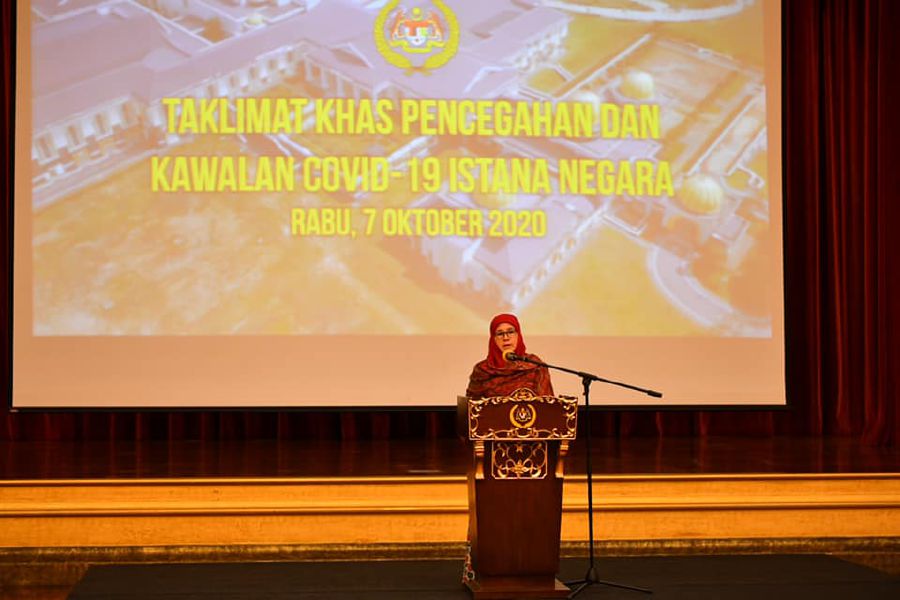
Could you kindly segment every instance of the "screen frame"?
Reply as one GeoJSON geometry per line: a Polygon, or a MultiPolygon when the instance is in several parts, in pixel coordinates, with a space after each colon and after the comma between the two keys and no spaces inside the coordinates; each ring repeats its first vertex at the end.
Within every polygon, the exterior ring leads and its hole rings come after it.
{"type": "MultiPolygon", "coordinates": [[[[15,210],[20,195],[16,190],[20,185],[24,187],[24,178],[16,176],[28,161],[16,161],[16,151],[9,153],[14,178],[7,185],[11,200],[8,206],[8,265],[10,276],[8,283],[9,358],[8,401],[10,410],[16,412],[169,412],[250,411],[351,412],[432,411],[455,410],[450,404],[385,405],[339,405],[319,404],[298,406],[294,405],[192,406],[156,406],[144,405],[122,406],[18,406],[14,404],[15,375],[16,321],[17,310],[25,310],[30,323],[33,306],[28,302],[24,308],[16,305],[15,296],[16,283],[21,273],[15,269],[17,258],[16,248],[21,240],[31,241],[30,226],[25,231],[16,224],[20,217],[15,210]]],[[[781,49],[777,76],[772,79],[778,83],[777,90],[767,86],[767,106],[778,106],[779,135],[769,134],[769,142],[778,141],[777,153],[770,145],[769,152],[770,168],[775,161],[782,200],[777,207],[781,228],[781,281],[782,313],[773,319],[773,330],[777,323],[781,330],[784,402],[777,404],[666,404],[665,400],[650,404],[607,404],[592,402],[590,410],[623,412],[636,411],[782,411],[791,408],[791,399],[787,392],[787,372],[786,357],[787,333],[784,326],[785,306],[787,301],[784,278],[785,266],[785,231],[784,202],[786,195],[786,184],[781,170],[785,132],[781,122],[784,113],[783,80],[784,66],[783,3],[778,3],[781,13],[779,27],[773,29],[768,21],[773,17],[771,8],[772,0],[762,0],[766,19],[765,36],[776,34],[779,39],[778,45],[765,42],[767,68],[772,61],[770,55],[777,49],[781,49]]],[[[7,140],[8,147],[23,153],[29,151],[30,137],[30,107],[19,101],[23,83],[30,90],[30,72],[26,65],[18,62],[20,40],[31,40],[27,30],[23,31],[18,28],[30,26],[30,2],[15,4],[16,28],[12,37],[12,57],[16,65],[16,74],[12,85],[14,117],[13,122],[14,132],[7,140]],[[28,120],[24,133],[20,128],[19,119],[28,120]]],[[[19,259],[31,264],[30,252],[20,252],[19,259]]],[[[25,190],[30,203],[30,190],[25,190]]],[[[464,381],[465,372],[459,378],[464,381]]]]}

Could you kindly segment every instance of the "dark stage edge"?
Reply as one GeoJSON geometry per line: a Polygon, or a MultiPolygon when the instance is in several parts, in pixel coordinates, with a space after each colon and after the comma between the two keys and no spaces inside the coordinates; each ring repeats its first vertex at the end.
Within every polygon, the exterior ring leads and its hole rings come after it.
{"type": "MultiPolygon", "coordinates": [[[[470,597],[460,583],[461,561],[370,561],[360,562],[257,563],[107,566],[91,567],[68,597],[76,600],[165,598],[264,599],[292,598],[302,600],[325,599],[344,600],[464,599],[470,597]]],[[[653,595],[594,584],[577,598],[627,599],[650,598],[657,600],[705,599],[765,600],[790,599],[863,599],[872,600],[900,598],[900,578],[825,555],[768,555],[764,556],[728,556],[605,558],[595,562],[601,579],[651,589],[653,595]]],[[[584,576],[588,563],[582,559],[568,559],[561,562],[560,579],[577,580],[584,576]]]]}
{"type": "MultiPolygon", "coordinates": [[[[427,440],[325,441],[262,440],[238,442],[198,441],[152,442],[121,441],[105,442],[0,442],[0,480],[195,478],[224,477],[348,478],[357,477],[464,476],[471,457],[464,443],[455,439],[427,440]]],[[[633,438],[621,439],[595,436],[592,440],[593,473],[600,475],[642,474],[821,473],[900,473],[900,447],[889,448],[865,445],[849,438],[801,438],[789,437],[633,438]]],[[[566,471],[570,474],[585,473],[585,445],[578,439],[568,454],[566,471]]]]}

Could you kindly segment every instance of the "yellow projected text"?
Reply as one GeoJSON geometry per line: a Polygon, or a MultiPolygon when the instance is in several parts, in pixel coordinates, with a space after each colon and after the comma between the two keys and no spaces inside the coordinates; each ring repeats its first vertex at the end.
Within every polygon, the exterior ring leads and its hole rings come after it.
{"type": "Polygon", "coordinates": [[[605,103],[600,105],[600,134],[602,138],[660,139],[660,119],[659,106],[642,104],[637,106],[630,104],[620,105],[605,103]]]}
{"type": "Polygon", "coordinates": [[[548,217],[541,211],[531,211],[380,206],[376,209],[359,205],[371,194],[466,194],[512,199],[520,195],[546,197],[554,194],[588,196],[675,196],[670,163],[647,158],[620,160],[590,158],[593,150],[579,156],[581,146],[527,141],[534,138],[570,140],[591,144],[601,139],[662,139],[660,105],[649,103],[620,103],[580,100],[439,99],[419,98],[185,98],[162,99],[166,131],[170,136],[241,135],[241,148],[247,155],[153,156],[149,165],[152,192],[308,192],[326,198],[328,194],[352,194],[357,208],[296,208],[291,212],[290,229],[293,236],[377,236],[543,237],[548,217]],[[377,141],[385,155],[368,155],[348,140],[357,137],[370,148],[377,141]],[[522,138],[519,146],[487,140],[468,145],[461,138],[522,138]],[[337,151],[353,147],[358,154],[330,155],[315,152],[326,148],[337,151]],[[254,149],[264,149],[276,156],[254,156],[254,149]],[[428,154],[441,137],[439,156],[428,154]],[[333,137],[334,143],[311,139],[319,136],[333,137]],[[556,157],[561,151],[575,156],[556,157]]]}
{"type": "Polygon", "coordinates": [[[151,158],[151,191],[158,192],[257,192],[261,191],[276,192],[291,191],[295,190],[294,167],[294,159],[290,157],[270,157],[264,156],[254,159],[243,156],[168,156],[151,158]]]}
{"type": "Polygon", "coordinates": [[[394,102],[388,99],[380,99],[374,102],[369,99],[361,99],[329,98],[315,100],[315,132],[319,134],[338,135],[391,135],[394,131],[394,121],[391,113],[394,108],[394,102]]]}
{"type": "Polygon", "coordinates": [[[398,132],[404,135],[435,135],[581,139],[598,136],[606,138],[660,139],[660,107],[654,104],[622,105],[612,103],[488,100],[408,99],[397,101],[385,98],[375,100],[346,98],[249,98],[163,98],[167,133],[180,135],[201,134],[295,134],[308,133],[305,121],[312,122],[309,132],[321,135],[390,135],[398,132]]]}
{"type": "Polygon", "coordinates": [[[587,138],[594,134],[595,110],[591,104],[578,102],[537,102],[493,100],[472,101],[468,100],[405,100],[401,103],[400,118],[400,129],[403,134],[483,136],[587,138]]]}
{"type": "Polygon", "coordinates": [[[161,101],[166,109],[167,132],[180,135],[191,134],[259,134],[303,133],[303,112],[309,100],[305,98],[251,98],[165,98],[161,101]]]}
{"type": "Polygon", "coordinates": [[[669,162],[656,162],[648,160],[621,161],[581,159],[559,160],[559,190],[561,194],[616,195],[626,195],[673,196],[674,192],[669,162]]]}
{"type": "Polygon", "coordinates": [[[303,208],[292,208],[290,215],[291,235],[299,237],[347,237],[354,238],[358,236],[397,237],[459,237],[536,238],[545,237],[547,230],[547,216],[543,210],[525,210],[429,208],[387,208],[379,209],[368,207],[362,209],[333,207],[303,208]]]}

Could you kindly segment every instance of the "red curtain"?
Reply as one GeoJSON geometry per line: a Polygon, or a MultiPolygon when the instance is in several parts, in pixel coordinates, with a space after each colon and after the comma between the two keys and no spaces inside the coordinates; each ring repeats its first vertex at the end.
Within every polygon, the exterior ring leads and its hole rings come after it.
{"type": "MultiPolygon", "coordinates": [[[[899,235],[900,152],[898,148],[900,93],[899,3],[894,0],[783,0],[783,68],[786,370],[790,411],[699,411],[594,413],[591,425],[594,435],[624,436],[795,435],[844,435],[872,444],[896,444],[900,438],[900,408],[897,397],[898,327],[890,302],[897,298],[899,235]]],[[[336,439],[433,438],[453,435],[453,415],[448,412],[199,412],[11,414],[4,405],[0,410],[0,440],[164,439],[336,439]]],[[[1,272],[10,283],[14,82],[14,3],[2,3],[3,101],[2,125],[7,157],[1,164],[3,189],[1,272]]],[[[10,382],[9,284],[3,290],[0,311],[4,381],[10,382]]]]}

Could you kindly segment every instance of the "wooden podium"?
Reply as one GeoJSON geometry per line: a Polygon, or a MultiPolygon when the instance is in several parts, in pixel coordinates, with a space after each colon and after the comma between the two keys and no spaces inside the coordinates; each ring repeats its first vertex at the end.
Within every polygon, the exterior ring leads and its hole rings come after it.
{"type": "Polygon", "coordinates": [[[576,433],[577,399],[568,397],[536,396],[529,389],[521,389],[508,396],[475,399],[458,397],[458,422],[460,434],[472,447],[472,460],[468,473],[469,517],[469,536],[474,579],[466,583],[475,598],[565,598],[571,590],[558,580],[564,458],[576,433]]]}

